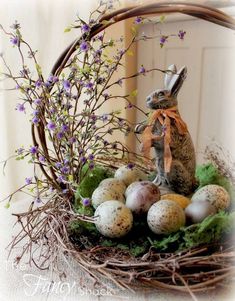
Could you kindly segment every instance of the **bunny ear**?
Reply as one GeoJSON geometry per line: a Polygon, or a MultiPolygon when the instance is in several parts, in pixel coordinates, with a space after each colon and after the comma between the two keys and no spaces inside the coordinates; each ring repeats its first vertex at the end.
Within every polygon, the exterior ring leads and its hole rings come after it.
{"type": "Polygon", "coordinates": [[[171,95],[171,96],[176,97],[187,75],[187,67],[185,66],[181,68],[178,73],[173,75],[171,80],[168,86],[168,90],[170,91],[171,95]]]}
{"type": "Polygon", "coordinates": [[[164,84],[166,89],[168,89],[168,87],[174,74],[177,73],[177,69],[175,65],[173,64],[169,66],[166,72],[164,80],[164,84]]]}

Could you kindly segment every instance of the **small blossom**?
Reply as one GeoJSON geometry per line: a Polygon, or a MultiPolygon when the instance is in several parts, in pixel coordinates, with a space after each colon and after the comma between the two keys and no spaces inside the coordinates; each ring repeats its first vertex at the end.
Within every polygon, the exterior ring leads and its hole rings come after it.
{"type": "Polygon", "coordinates": [[[64,176],[62,175],[60,175],[57,179],[58,183],[65,183],[66,181],[64,176]]]}
{"type": "Polygon", "coordinates": [[[83,24],[81,28],[82,32],[85,33],[90,31],[90,28],[88,24],[83,24]]]}
{"type": "Polygon", "coordinates": [[[61,172],[64,174],[68,174],[69,172],[69,167],[68,166],[64,166],[61,168],[61,172]]]}
{"type": "Polygon", "coordinates": [[[34,204],[37,206],[39,206],[42,202],[40,198],[41,197],[36,197],[34,201],[34,204]]]}
{"type": "Polygon", "coordinates": [[[82,204],[85,206],[89,206],[91,204],[91,200],[89,198],[86,198],[82,199],[82,204]]]}
{"type": "Polygon", "coordinates": [[[67,124],[63,124],[61,128],[61,132],[67,132],[69,130],[69,126],[67,124]]]}
{"type": "Polygon", "coordinates": [[[16,106],[16,110],[20,112],[24,112],[25,114],[25,108],[24,104],[19,104],[19,102],[16,106]]]}
{"type": "Polygon", "coordinates": [[[18,150],[17,148],[17,153],[18,155],[22,155],[24,151],[24,149],[23,148],[19,148],[18,150]]]}
{"type": "Polygon", "coordinates": [[[69,90],[70,90],[71,85],[69,81],[70,80],[65,80],[64,79],[63,84],[64,89],[68,91],[69,90]]]}
{"type": "Polygon", "coordinates": [[[104,140],[103,142],[104,146],[107,146],[109,144],[107,140],[104,140]]]}
{"type": "Polygon", "coordinates": [[[34,100],[34,104],[38,106],[38,104],[39,106],[42,102],[40,98],[38,98],[34,100]]]}
{"type": "Polygon", "coordinates": [[[88,82],[85,86],[86,88],[90,90],[93,89],[94,84],[92,82],[88,82]]]}
{"type": "Polygon", "coordinates": [[[29,152],[33,155],[37,154],[38,150],[38,147],[36,146],[32,146],[29,150],[29,152]]]}
{"type": "Polygon", "coordinates": [[[133,169],[135,165],[132,163],[128,163],[127,166],[128,169],[133,169]]]}
{"type": "Polygon", "coordinates": [[[140,75],[141,74],[145,74],[146,70],[143,65],[142,65],[139,70],[140,75]]]}
{"type": "Polygon", "coordinates": [[[88,159],[88,160],[93,161],[94,159],[94,155],[93,154],[89,154],[88,159]]]}
{"type": "Polygon", "coordinates": [[[15,21],[15,23],[13,23],[10,27],[15,30],[18,29],[20,29],[21,28],[19,23],[17,22],[19,21],[15,21]]]}
{"type": "Polygon", "coordinates": [[[36,116],[35,115],[32,119],[32,123],[36,125],[39,123],[39,118],[36,116]]]}
{"type": "Polygon", "coordinates": [[[56,128],[56,126],[54,122],[53,121],[49,121],[48,125],[47,123],[47,129],[48,127],[49,131],[54,131],[56,128]]]}
{"type": "Polygon", "coordinates": [[[186,33],[186,31],[180,30],[179,29],[178,37],[182,40],[183,40],[186,33]]]}
{"type": "Polygon", "coordinates": [[[76,143],[77,140],[76,137],[71,137],[69,140],[70,143],[72,144],[76,143]]]}
{"type": "Polygon", "coordinates": [[[103,114],[101,117],[102,121],[104,122],[108,121],[108,114],[103,114]]]}
{"type": "Polygon", "coordinates": [[[80,50],[84,52],[87,52],[89,48],[89,46],[87,42],[83,41],[80,45],[80,50]]]}
{"type": "Polygon", "coordinates": [[[11,43],[16,46],[17,45],[19,45],[19,38],[15,36],[16,37],[11,37],[10,40],[11,43]]]}
{"type": "Polygon", "coordinates": [[[136,17],[135,22],[135,24],[139,24],[142,23],[142,19],[143,21],[142,17],[136,17]]]}
{"type": "Polygon", "coordinates": [[[29,177],[25,178],[25,183],[28,185],[32,184],[32,177],[28,178],[29,177]]]}
{"type": "Polygon", "coordinates": [[[133,105],[130,103],[129,102],[126,108],[128,109],[133,108],[133,105]]]}
{"type": "Polygon", "coordinates": [[[167,41],[168,37],[169,36],[161,36],[160,41],[160,43],[161,49],[167,41]]]}
{"type": "Polygon", "coordinates": [[[86,163],[87,160],[86,157],[85,158],[84,156],[80,158],[80,160],[83,164],[86,163]]]}
{"type": "Polygon", "coordinates": [[[37,80],[35,83],[35,87],[38,88],[40,88],[42,85],[42,81],[41,80],[37,80]]]}
{"type": "Polygon", "coordinates": [[[95,166],[93,162],[92,161],[89,165],[89,169],[91,170],[94,169],[95,166]]]}
{"type": "Polygon", "coordinates": [[[59,140],[60,140],[64,137],[64,133],[61,131],[62,132],[58,132],[57,135],[56,135],[59,140]]]}
{"type": "Polygon", "coordinates": [[[69,189],[63,189],[62,192],[63,194],[67,194],[69,191],[69,189]]]}
{"type": "Polygon", "coordinates": [[[62,166],[61,162],[56,162],[55,165],[56,168],[60,169],[62,166]]]}
{"type": "Polygon", "coordinates": [[[39,161],[43,163],[44,162],[46,161],[45,157],[41,155],[39,157],[39,161]]]}

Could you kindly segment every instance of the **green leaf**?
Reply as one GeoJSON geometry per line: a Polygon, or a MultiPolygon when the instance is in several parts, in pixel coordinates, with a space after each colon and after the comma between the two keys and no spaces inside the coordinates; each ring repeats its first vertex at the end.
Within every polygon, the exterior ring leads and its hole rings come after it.
{"type": "Polygon", "coordinates": [[[137,96],[138,92],[137,88],[136,90],[133,90],[130,94],[130,96],[135,97],[137,96]]]}
{"type": "Polygon", "coordinates": [[[71,31],[71,27],[67,27],[64,29],[64,33],[66,33],[71,31]]]}
{"type": "Polygon", "coordinates": [[[5,207],[7,210],[10,206],[10,202],[7,202],[5,206],[5,207]]]}
{"type": "Polygon", "coordinates": [[[37,64],[35,65],[38,75],[42,75],[42,70],[39,64],[37,64]]]}
{"type": "Polygon", "coordinates": [[[164,22],[166,18],[163,14],[162,17],[161,15],[159,19],[160,23],[164,23],[164,22]]]}

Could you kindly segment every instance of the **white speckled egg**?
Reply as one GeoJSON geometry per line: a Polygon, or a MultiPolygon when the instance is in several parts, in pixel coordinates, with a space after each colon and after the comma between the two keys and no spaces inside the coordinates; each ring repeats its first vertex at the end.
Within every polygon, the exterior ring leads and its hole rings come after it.
{"type": "Polygon", "coordinates": [[[152,205],[148,211],[147,220],[149,228],[156,234],[170,234],[170,233],[178,231],[181,227],[185,225],[185,215],[184,211],[176,202],[169,200],[160,200],[152,205]]]}
{"type": "Polygon", "coordinates": [[[103,235],[110,238],[117,238],[125,236],[132,228],[133,221],[133,217],[130,209],[127,208],[124,204],[120,202],[115,200],[111,200],[111,201],[103,203],[97,208],[94,215],[96,218],[95,224],[98,231],[103,235]]]}
{"type": "Polygon", "coordinates": [[[98,186],[94,191],[91,198],[92,200],[92,205],[95,209],[96,208],[101,204],[104,202],[112,200],[117,200],[124,203],[125,202],[125,198],[123,193],[113,190],[109,189],[106,187],[98,186]]]}
{"type": "Polygon", "coordinates": [[[114,178],[107,178],[103,180],[99,185],[101,187],[106,187],[108,189],[116,191],[121,193],[124,194],[126,189],[126,186],[124,182],[118,179],[114,178]]]}
{"type": "Polygon", "coordinates": [[[134,213],[138,215],[147,213],[148,209],[150,208],[153,203],[157,202],[160,198],[160,192],[158,186],[154,184],[150,181],[143,181],[139,182],[135,182],[128,186],[128,188],[126,192],[126,206],[134,213]]]}
{"type": "Polygon", "coordinates": [[[126,185],[127,186],[134,182],[139,181],[147,180],[147,176],[144,172],[140,170],[136,167],[135,166],[131,167],[130,168],[127,164],[126,166],[123,166],[116,170],[115,174],[115,178],[116,178],[123,181],[126,185]]]}
{"type": "Polygon", "coordinates": [[[218,210],[216,211],[223,210],[229,207],[230,203],[230,197],[227,191],[222,187],[218,185],[212,184],[203,187],[196,191],[192,197],[192,202],[199,201],[208,201],[218,210]]]}

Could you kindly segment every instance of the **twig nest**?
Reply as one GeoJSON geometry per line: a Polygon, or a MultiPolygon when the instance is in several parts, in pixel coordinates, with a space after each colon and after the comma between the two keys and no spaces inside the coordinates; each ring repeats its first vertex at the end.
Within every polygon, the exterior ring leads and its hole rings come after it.
{"type": "Polygon", "coordinates": [[[107,178],[103,180],[99,185],[100,187],[104,187],[111,190],[122,193],[123,194],[124,194],[126,190],[126,186],[124,182],[121,180],[114,178],[107,178]]]}
{"type": "Polygon", "coordinates": [[[159,201],[160,197],[160,192],[158,186],[149,181],[143,181],[139,182],[135,182],[128,186],[128,187],[125,194],[126,196],[126,205],[134,214],[138,215],[142,214],[147,213],[149,209],[155,202],[159,201]]]}
{"type": "Polygon", "coordinates": [[[117,238],[125,236],[131,229],[133,222],[133,218],[131,210],[124,205],[124,204],[120,202],[115,200],[111,200],[111,201],[103,203],[97,208],[94,215],[96,218],[95,224],[98,231],[103,235],[110,238],[117,238]]]}
{"type": "Polygon", "coordinates": [[[142,171],[137,168],[138,167],[126,165],[117,169],[115,173],[115,178],[116,178],[123,181],[126,185],[127,186],[134,182],[139,181],[147,180],[147,175],[142,171]]]}
{"type": "Polygon", "coordinates": [[[217,213],[216,207],[206,201],[196,201],[198,202],[193,202],[186,207],[185,212],[187,222],[194,224],[197,223],[201,223],[204,219],[210,215],[213,215],[217,213]]]}
{"type": "Polygon", "coordinates": [[[125,198],[123,192],[112,190],[107,187],[98,186],[94,191],[92,195],[92,205],[95,209],[96,208],[101,204],[107,201],[113,200],[117,200],[124,203],[125,202],[125,198]]]}
{"type": "Polygon", "coordinates": [[[218,185],[212,184],[203,187],[196,191],[192,197],[192,202],[203,201],[207,201],[214,206],[218,210],[216,211],[223,210],[229,207],[230,203],[230,197],[227,191],[222,187],[218,185]]]}
{"type": "Polygon", "coordinates": [[[147,220],[149,228],[156,234],[170,234],[170,233],[178,231],[181,227],[185,225],[185,215],[184,211],[175,201],[169,200],[160,200],[152,205],[148,211],[147,220]]]}
{"type": "Polygon", "coordinates": [[[170,200],[174,201],[179,205],[180,205],[181,208],[185,209],[191,202],[192,201],[188,198],[182,195],[173,193],[169,193],[171,194],[166,194],[161,196],[161,200],[170,200]]]}

